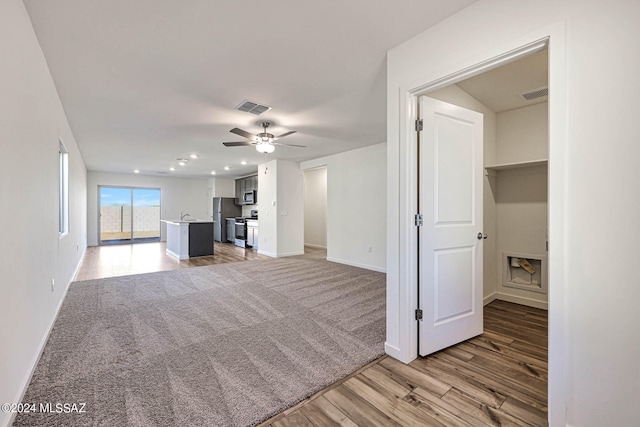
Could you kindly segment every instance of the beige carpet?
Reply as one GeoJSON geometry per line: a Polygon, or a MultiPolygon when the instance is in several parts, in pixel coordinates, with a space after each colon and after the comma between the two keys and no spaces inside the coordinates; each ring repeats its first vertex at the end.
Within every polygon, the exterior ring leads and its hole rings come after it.
{"type": "Polygon", "coordinates": [[[255,425],[357,369],[382,354],[385,335],[385,274],[314,259],[287,258],[252,262],[243,262],[72,283],[24,401],[39,403],[86,403],[85,412],[68,414],[40,413],[18,415],[15,425],[194,426],[240,426],[255,425]]]}

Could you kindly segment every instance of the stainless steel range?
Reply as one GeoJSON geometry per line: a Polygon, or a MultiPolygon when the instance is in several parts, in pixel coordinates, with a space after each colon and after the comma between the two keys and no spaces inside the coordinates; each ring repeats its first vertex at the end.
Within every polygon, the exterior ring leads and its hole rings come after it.
{"type": "Polygon", "coordinates": [[[235,217],[235,245],[241,247],[246,247],[247,229],[246,218],[242,217],[235,217]]]}
{"type": "Polygon", "coordinates": [[[258,210],[251,210],[251,217],[235,217],[235,245],[240,247],[247,248],[247,220],[256,220],[258,217],[258,210]]]}

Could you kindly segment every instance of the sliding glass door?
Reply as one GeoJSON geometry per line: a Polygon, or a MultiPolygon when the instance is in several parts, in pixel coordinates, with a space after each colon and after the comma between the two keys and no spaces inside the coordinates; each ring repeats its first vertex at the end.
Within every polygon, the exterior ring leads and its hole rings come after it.
{"type": "Polygon", "coordinates": [[[132,235],[133,239],[151,239],[160,240],[160,189],[138,188],[132,188],[133,209],[132,216],[132,235]]]}
{"type": "Polygon", "coordinates": [[[160,241],[160,189],[152,188],[99,186],[100,244],[121,243],[129,243],[135,241],[160,241]]]}

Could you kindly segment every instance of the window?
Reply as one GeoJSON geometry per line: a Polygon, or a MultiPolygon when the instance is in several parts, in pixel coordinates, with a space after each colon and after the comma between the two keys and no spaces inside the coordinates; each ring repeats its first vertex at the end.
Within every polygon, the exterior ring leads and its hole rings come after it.
{"type": "Polygon", "coordinates": [[[69,226],[68,215],[69,208],[68,191],[69,187],[68,182],[68,153],[62,141],[59,141],[59,234],[62,235],[68,233],[69,226]]]}

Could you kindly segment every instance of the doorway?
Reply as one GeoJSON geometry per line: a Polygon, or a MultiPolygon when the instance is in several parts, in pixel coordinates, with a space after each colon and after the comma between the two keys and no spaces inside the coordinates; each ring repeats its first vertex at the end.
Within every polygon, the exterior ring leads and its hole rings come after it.
{"type": "Polygon", "coordinates": [[[160,210],[161,190],[156,188],[98,186],[99,218],[99,244],[122,244],[136,242],[151,242],[160,240],[160,210]]]}
{"type": "Polygon", "coordinates": [[[327,246],[327,166],[315,168],[304,171],[304,240],[305,252],[309,250],[322,250],[326,254],[327,246]]]}
{"type": "MultiPolygon", "coordinates": [[[[484,258],[481,264],[483,288],[482,297],[484,306],[496,299],[542,309],[548,309],[548,188],[547,166],[549,149],[548,100],[548,49],[544,48],[486,72],[428,92],[419,99],[432,99],[448,108],[443,114],[449,116],[456,107],[480,113],[484,116],[484,129],[482,133],[484,164],[475,171],[477,178],[483,180],[483,188],[479,192],[483,220],[476,224],[478,235],[484,235],[480,246],[474,253],[484,258]]],[[[437,289],[429,285],[430,275],[422,270],[432,271],[434,254],[424,252],[430,247],[428,238],[419,242],[420,308],[428,313],[438,309],[436,301],[437,289]]],[[[433,199],[434,189],[424,185],[423,178],[429,162],[420,161],[420,198],[421,212],[433,211],[432,205],[423,203],[433,199]]],[[[424,340],[429,340],[429,323],[419,322],[419,341],[422,349],[424,340]]],[[[419,139],[421,157],[428,146],[429,133],[420,132],[419,139]]],[[[475,284],[470,281],[468,286],[457,285],[462,290],[474,290],[475,284]]],[[[480,328],[468,328],[467,338],[471,338],[480,328]]],[[[420,105],[420,117],[428,118],[422,101],[420,105]]],[[[456,163],[455,170],[456,180],[460,176],[461,164],[456,163]]],[[[456,299],[467,297],[472,300],[470,291],[456,299]]],[[[481,326],[482,313],[480,313],[477,326],[481,326]]],[[[431,223],[425,217],[426,227],[431,223]]],[[[455,223],[458,230],[462,224],[455,223]]],[[[425,173],[433,175],[432,170],[425,173]]],[[[469,311],[473,311],[469,302],[469,311]]]]}

